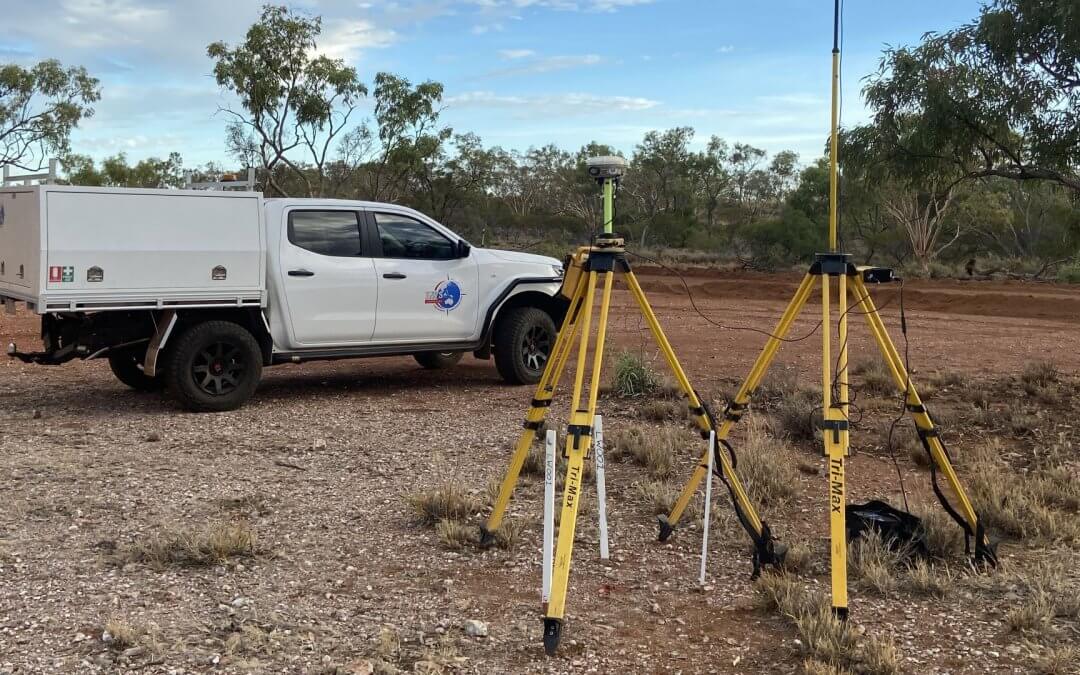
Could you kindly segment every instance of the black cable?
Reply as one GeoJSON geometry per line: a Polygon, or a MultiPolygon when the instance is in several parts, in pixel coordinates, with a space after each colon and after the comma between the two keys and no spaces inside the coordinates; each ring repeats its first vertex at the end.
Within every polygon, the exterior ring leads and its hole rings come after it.
{"type": "Polygon", "coordinates": [[[821,319],[807,334],[797,338],[786,338],[775,335],[768,331],[750,327],[739,327],[722,324],[705,315],[697,306],[691,290],[684,277],[675,269],[659,261],[626,249],[626,253],[656,265],[675,275],[679,279],[687,293],[692,308],[701,318],[712,325],[725,330],[748,331],[764,335],[782,342],[789,343],[799,342],[813,336],[822,325],[821,319]]]}
{"type": "MultiPolygon", "coordinates": [[[[850,339],[851,331],[848,330],[837,353],[837,359],[834,364],[833,377],[830,383],[830,389],[833,393],[834,407],[839,407],[843,405],[844,401],[837,401],[839,398],[838,389],[840,373],[840,359],[850,339]]],[[[871,298],[868,292],[851,305],[837,318],[837,330],[839,334],[840,321],[850,314],[864,315],[876,314],[880,315],[880,310],[889,306],[893,299],[887,300],[881,305],[871,310],[861,311],[855,309],[871,298]]],[[[859,390],[848,380],[849,398],[847,402],[849,408],[855,407],[855,403],[859,390]]],[[[858,422],[852,422],[849,415],[844,415],[851,425],[858,422]]],[[[858,421],[863,417],[860,409],[858,421]]],[[[849,371],[850,366],[844,370],[849,371]]]]}
{"type": "Polygon", "coordinates": [[[904,285],[904,279],[900,278],[899,304],[901,331],[905,345],[904,353],[905,385],[899,413],[890,425],[888,437],[888,446],[891,459],[898,477],[899,485],[901,489],[905,510],[910,513],[910,509],[903,477],[896,455],[894,440],[895,429],[905,416],[907,411],[907,403],[911,390],[911,375],[909,345],[906,316],[903,297],[904,285]]]}

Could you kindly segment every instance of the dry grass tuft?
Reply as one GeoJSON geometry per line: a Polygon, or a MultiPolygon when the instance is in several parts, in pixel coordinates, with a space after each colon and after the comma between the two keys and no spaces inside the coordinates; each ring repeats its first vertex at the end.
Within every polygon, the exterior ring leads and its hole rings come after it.
{"type": "Polygon", "coordinates": [[[655,394],[656,396],[671,399],[685,399],[685,395],[677,381],[671,374],[666,374],[659,377],[659,382],[655,394]]]}
{"type": "Polygon", "coordinates": [[[532,444],[529,449],[520,472],[522,476],[543,477],[545,473],[544,460],[545,462],[545,443],[542,436],[537,436],[537,441],[532,444]]]}
{"type": "Polygon", "coordinates": [[[1021,374],[1020,378],[1025,387],[1044,388],[1059,381],[1059,370],[1056,364],[1051,361],[1035,361],[1027,364],[1021,374]]]}
{"type": "Polygon", "coordinates": [[[813,441],[818,437],[822,418],[820,396],[807,391],[803,390],[785,397],[776,404],[772,411],[773,425],[776,432],[785,436],[793,442],[813,441]]]}
{"type": "Polygon", "coordinates": [[[939,560],[947,560],[955,556],[963,547],[963,532],[959,526],[944,510],[939,504],[934,503],[924,508],[914,508],[915,514],[920,520],[920,533],[925,540],[927,556],[939,560]]]}
{"type": "Polygon", "coordinates": [[[783,569],[788,572],[794,574],[800,574],[805,572],[809,568],[812,557],[812,552],[808,544],[802,541],[797,541],[790,545],[784,557],[783,565],[783,569]]]}
{"type": "Polygon", "coordinates": [[[959,373],[952,371],[937,371],[928,378],[930,383],[939,388],[946,387],[958,387],[963,385],[965,381],[964,376],[959,373]]]}
{"type": "Polygon", "coordinates": [[[409,497],[409,504],[418,520],[425,524],[435,524],[443,520],[466,520],[474,514],[479,511],[479,505],[474,497],[467,492],[460,484],[449,481],[433,489],[415,494],[409,497]]]}
{"type": "Polygon", "coordinates": [[[371,660],[373,668],[370,672],[374,675],[397,675],[404,672],[435,675],[459,671],[465,659],[461,657],[455,638],[449,634],[441,636],[436,643],[403,639],[396,627],[384,626],[380,631],[375,641],[374,656],[371,660]]]}
{"type": "Polygon", "coordinates": [[[412,672],[424,675],[441,675],[445,673],[457,671],[465,659],[461,655],[454,638],[449,635],[443,635],[436,644],[426,648],[412,666],[412,672]]]}
{"type": "Polygon", "coordinates": [[[757,387],[754,393],[757,399],[778,399],[793,396],[805,390],[799,384],[796,370],[771,370],[757,387]]]}
{"type": "Polygon", "coordinates": [[[953,575],[947,566],[937,567],[923,560],[917,560],[913,565],[909,567],[906,588],[919,595],[930,596],[943,599],[947,596],[954,583],[953,575]]]}
{"type": "Polygon", "coordinates": [[[398,633],[395,629],[388,627],[384,627],[380,629],[376,641],[375,651],[380,658],[386,661],[395,661],[399,658],[401,651],[401,639],[398,633]]]}
{"type": "Polygon", "coordinates": [[[476,529],[455,520],[442,519],[436,525],[436,531],[440,544],[445,548],[449,550],[459,550],[468,546],[476,542],[476,529]]]}
{"type": "Polygon", "coordinates": [[[675,470],[674,459],[679,450],[687,443],[685,435],[681,430],[669,428],[660,429],[633,426],[619,429],[612,436],[612,446],[606,457],[616,462],[627,458],[646,469],[650,477],[656,480],[663,480],[672,476],[675,470]]]}
{"type": "Polygon", "coordinates": [[[1023,603],[1008,610],[1005,615],[1006,624],[1013,632],[1027,633],[1035,635],[1045,635],[1051,627],[1056,611],[1052,597],[1044,589],[1037,589],[1028,596],[1023,603]]]}
{"type": "Polygon", "coordinates": [[[768,505],[783,504],[793,495],[798,482],[795,453],[785,442],[769,436],[767,425],[758,418],[750,417],[746,426],[745,442],[739,453],[738,473],[753,502],[768,505]]]}
{"type": "Polygon", "coordinates": [[[795,618],[795,625],[804,643],[804,647],[811,656],[819,660],[838,665],[851,661],[856,652],[856,642],[854,633],[841,620],[836,617],[831,608],[823,603],[816,610],[803,613],[795,618]]]}
{"type": "Polygon", "coordinates": [[[524,528],[524,524],[520,521],[514,520],[507,518],[502,523],[499,528],[494,531],[494,542],[496,547],[506,550],[511,550],[519,539],[524,528]]]}
{"type": "Polygon", "coordinates": [[[102,639],[112,650],[121,651],[136,646],[140,641],[145,632],[123,619],[116,617],[111,617],[105,622],[102,639]]]}
{"type": "Polygon", "coordinates": [[[250,557],[267,552],[259,547],[256,535],[245,520],[212,523],[201,530],[185,529],[156,533],[134,542],[128,550],[121,556],[123,560],[145,563],[159,569],[169,565],[200,566],[217,564],[236,557],[250,557]]]}
{"type": "Polygon", "coordinates": [[[1036,675],[1069,675],[1075,673],[1076,664],[1080,662],[1080,648],[1072,645],[1059,645],[1048,648],[1045,653],[1036,660],[1036,675]]]}
{"type": "Polygon", "coordinates": [[[1007,612],[1005,617],[1007,625],[1013,630],[1043,641],[1055,635],[1054,619],[1059,618],[1074,621],[1080,616],[1080,592],[1072,577],[1072,561],[1064,562],[1055,560],[1042,562],[1029,569],[1014,570],[1011,575],[1015,582],[1026,590],[1024,601],[1007,612]]]}
{"type": "Polygon", "coordinates": [[[621,461],[635,458],[647,441],[648,437],[652,430],[647,427],[632,425],[619,427],[612,432],[608,434],[608,443],[609,447],[605,449],[607,459],[611,461],[621,461]]]}
{"type": "Polygon", "coordinates": [[[825,662],[815,659],[806,659],[802,665],[803,675],[848,675],[848,671],[825,662]]]}
{"type": "Polygon", "coordinates": [[[970,485],[970,493],[978,511],[989,527],[1004,533],[1045,543],[1063,542],[1069,544],[1080,542],[1080,520],[1074,510],[1063,506],[1080,504],[1080,483],[1071,478],[1070,472],[1058,470],[1059,467],[1036,467],[1026,473],[1018,472],[1003,459],[1004,451],[999,441],[995,438],[987,445],[974,449],[965,469],[970,485]]]}
{"type": "Polygon", "coordinates": [[[784,573],[767,572],[754,583],[756,604],[760,609],[776,611],[793,621],[809,660],[803,666],[809,673],[845,673],[849,670],[868,675],[895,675],[901,672],[897,652],[893,643],[884,638],[869,638],[860,643],[848,625],[836,617],[824,595],[808,592],[794,577],[784,573]]]}
{"type": "Polygon", "coordinates": [[[635,484],[639,495],[649,506],[654,515],[667,515],[674,506],[680,494],[677,488],[666,482],[653,480],[635,484]]]}
{"type": "Polygon", "coordinates": [[[898,396],[897,388],[890,371],[881,360],[869,360],[858,363],[851,368],[851,374],[860,378],[862,382],[856,389],[875,396],[898,396]]]}
{"type": "Polygon", "coordinates": [[[661,399],[652,399],[642,405],[639,410],[640,416],[647,420],[655,422],[664,422],[683,419],[687,413],[687,408],[676,401],[661,399]]]}
{"type": "Polygon", "coordinates": [[[765,570],[753,584],[754,598],[754,605],[759,609],[765,611],[773,611],[792,619],[816,608],[818,602],[795,577],[782,571],[765,570]]]}
{"type": "Polygon", "coordinates": [[[858,661],[857,672],[867,675],[898,675],[904,671],[900,665],[900,659],[895,644],[885,636],[873,636],[860,643],[858,650],[858,661]]]}
{"type": "Polygon", "coordinates": [[[858,579],[875,592],[885,598],[896,589],[899,583],[896,574],[899,564],[899,555],[890,548],[890,544],[882,539],[879,533],[871,530],[849,544],[849,565],[858,579]]]}

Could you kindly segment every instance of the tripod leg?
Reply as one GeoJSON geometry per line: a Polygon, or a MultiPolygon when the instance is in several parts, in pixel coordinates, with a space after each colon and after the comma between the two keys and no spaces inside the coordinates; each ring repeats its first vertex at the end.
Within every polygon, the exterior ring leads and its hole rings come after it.
{"type": "MultiPolygon", "coordinates": [[[[849,432],[845,399],[834,404],[832,400],[833,370],[834,365],[831,360],[832,321],[831,302],[831,279],[829,275],[822,275],[823,359],[823,420],[822,429],[825,453],[827,457],[829,487],[832,607],[835,614],[841,618],[846,618],[848,610],[847,583],[846,488],[846,472],[845,463],[849,445],[849,432]]],[[[846,356],[846,322],[842,316],[839,323],[840,356],[842,361],[846,356]]],[[[846,276],[840,274],[837,281],[839,293],[846,293],[846,276]]],[[[839,301],[841,312],[846,311],[846,299],[839,301]]]]}
{"type": "Polygon", "coordinates": [[[904,361],[891,338],[864,281],[859,277],[855,277],[853,291],[857,294],[856,303],[862,311],[900,392],[905,395],[905,405],[915,424],[918,435],[931,460],[934,471],[934,490],[943,506],[964,530],[968,540],[974,539],[974,559],[977,564],[995,566],[997,561],[994,548],[987,536],[975,510],[960,482],[944,445],[929,413],[912,383],[904,361]],[[959,504],[959,514],[941,492],[936,483],[936,474],[938,470],[942,473],[959,504]]]}
{"type": "MultiPolygon", "coordinates": [[[[725,411],[723,420],[717,432],[717,441],[724,442],[747,408],[754,393],[761,382],[792,325],[808,300],[813,288],[815,277],[807,274],[803,279],[743,383],[725,411]]],[[[661,521],[660,541],[666,540],[674,529],[707,473],[708,449],[706,451],[667,518],[661,521]]],[[[761,533],[760,522],[750,521],[754,531],[750,534],[755,537],[761,533]]],[[[725,456],[721,461],[722,471],[726,471],[723,465],[729,462],[725,456]]],[[[714,423],[707,420],[706,430],[714,423]]],[[[640,305],[644,298],[643,292],[639,300],[640,305]]]]}
{"type": "Polygon", "coordinates": [[[565,367],[579,323],[586,280],[586,276],[581,274],[556,340],[526,416],[523,432],[519,438],[491,514],[481,530],[480,544],[487,545],[493,540],[493,534],[501,525],[508,504],[519,477],[520,472],[537,432],[541,427],[551,403],[553,395],[565,367]]]}
{"type": "Polygon", "coordinates": [[[558,537],[554,560],[551,589],[544,625],[544,650],[550,655],[555,654],[561,635],[577,515],[583,489],[582,478],[585,458],[592,443],[592,425],[597,401],[613,279],[613,272],[604,271],[604,282],[586,406],[581,405],[590,336],[592,306],[598,272],[590,271],[586,293],[572,401],[572,406],[567,433],[566,448],[568,459],[558,537]]]}

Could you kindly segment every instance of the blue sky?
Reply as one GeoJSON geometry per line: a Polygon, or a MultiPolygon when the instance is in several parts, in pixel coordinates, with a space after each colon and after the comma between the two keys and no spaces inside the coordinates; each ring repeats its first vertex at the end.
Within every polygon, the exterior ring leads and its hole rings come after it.
{"type": "MultiPolygon", "coordinates": [[[[356,65],[366,82],[378,71],[388,70],[418,81],[431,78],[446,85],[444,120],[457,130],[477,132],[486,144],[521,149],[552,142],[571,150],[595,139],[629,152],[647,130],[689,125],[697,129],[696,144],[703,145],[712,134],[775,151],[794,148],[806,164],[820,154],[827,134],[832,3],[828,0],[777,0],[768,2],[717,0],[300,0],[287,4],[324,17],[323,51],[356,65]]],[[[225,118],[216,110],[231,103],[214,85],[204,47],[215,39],[235,44],[258,15],[261,2],[242,0],[40,0],[7,3],[0,35],[0,60],[27,63],[46,56],[85,66],[103,82],[103,97],[94,116],[73,135],[74,150],[100,158],[123,150],[132,160],[179,150],[188,166],[226,158],[223,141],[225,118]]],[[[844,124],[851,125],[867,118],[859,93],[862,77],[874,70],[883,46],[913,43],[926,31],[944,31],[978,15],[979,0],[849,0],[845,11],[844,124]]]]}

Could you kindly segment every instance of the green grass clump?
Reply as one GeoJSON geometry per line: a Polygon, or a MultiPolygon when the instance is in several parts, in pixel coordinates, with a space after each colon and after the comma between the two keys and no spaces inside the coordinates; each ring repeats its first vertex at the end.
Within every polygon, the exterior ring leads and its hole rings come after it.
{"type": "Polygon", "coordinates": [[[613,384],[612,388],[617,395],[623,397],[640,397],[656,392],[661,383],[659,378],[655,372],[641,356],[628,352],[622,352],[616,357],[613,384]]]}

